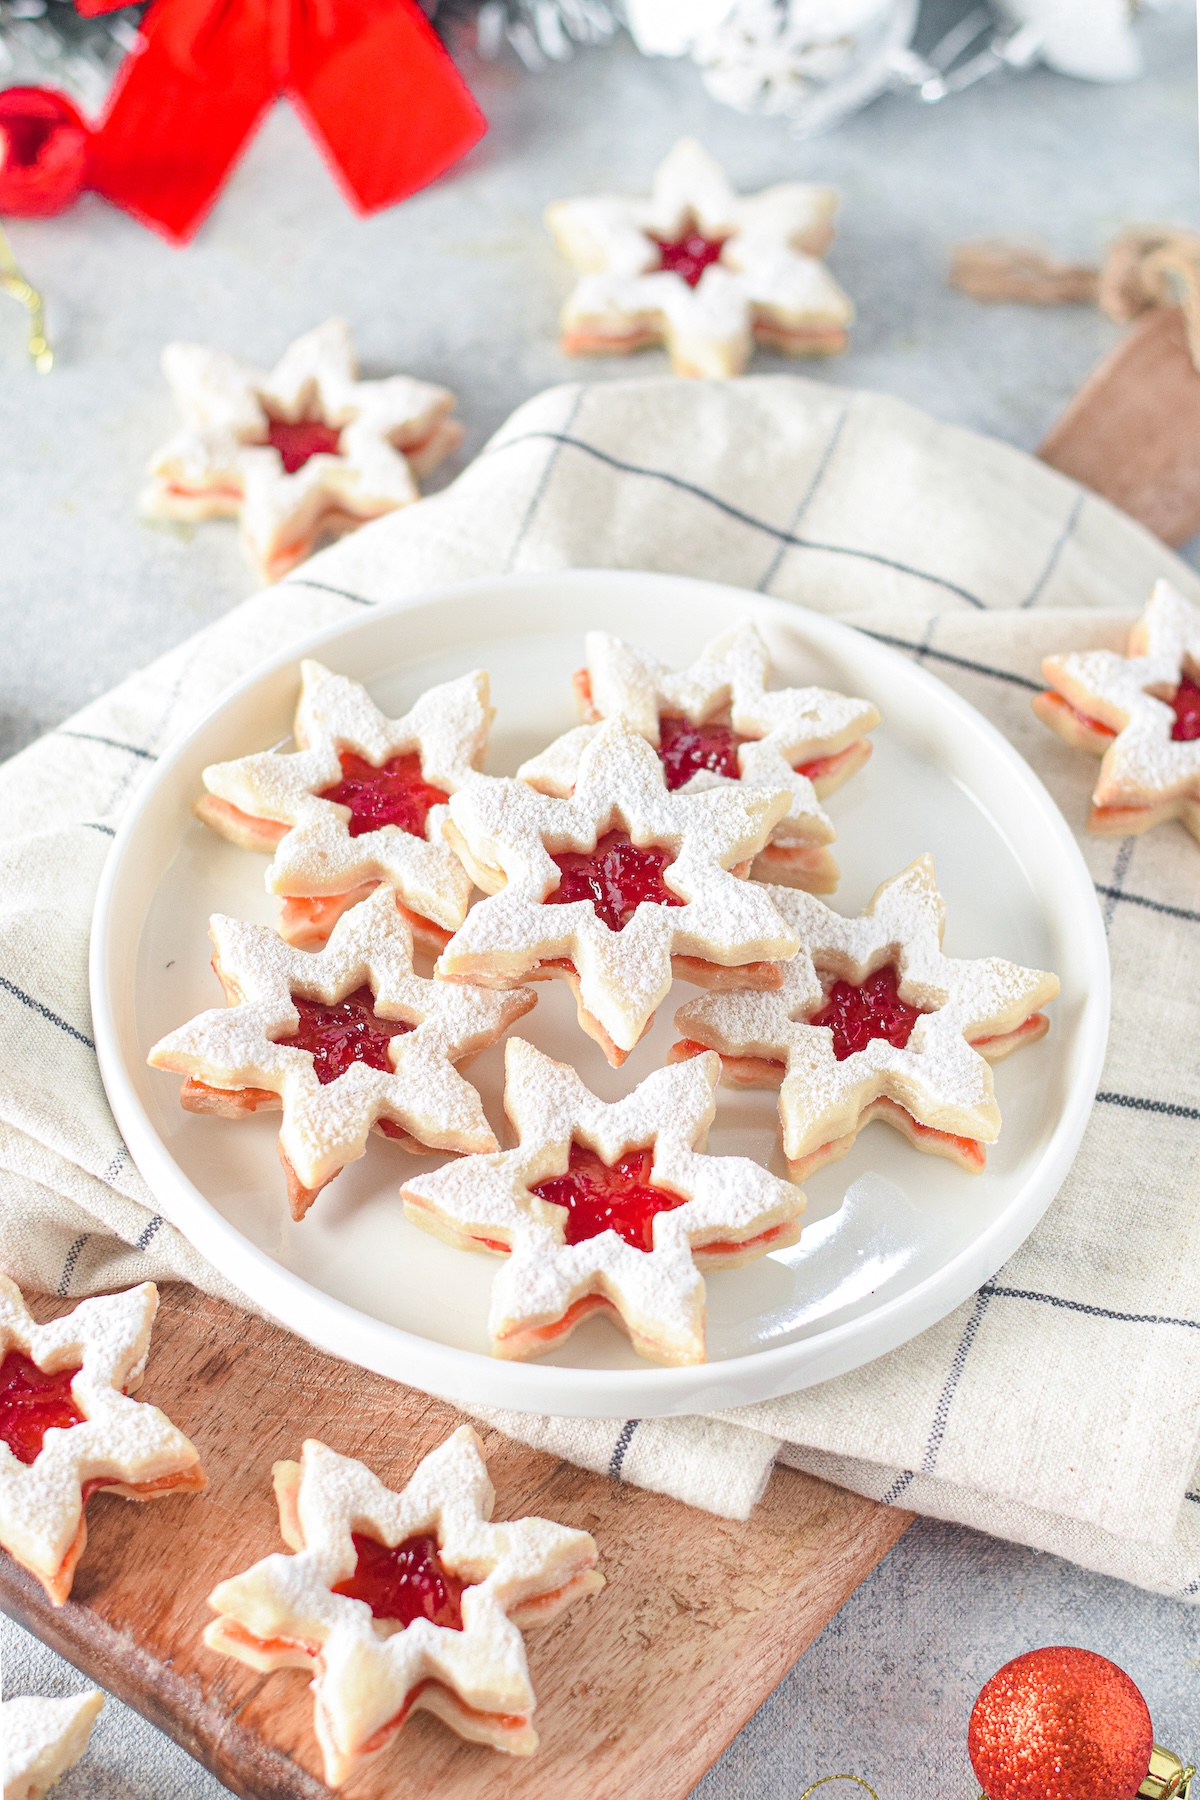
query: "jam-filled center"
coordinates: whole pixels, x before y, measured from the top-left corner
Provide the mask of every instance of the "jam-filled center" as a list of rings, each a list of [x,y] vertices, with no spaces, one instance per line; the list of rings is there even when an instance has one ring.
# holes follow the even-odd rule
[[[288,421],[268,415],[268,430],[267,441],[280,455],[285,471],[289,474],[295,473],[317,454],[340,455],[340,430],[321,420]]]
[[[639,904],[645,902],[668,906],[683,906],[684,900],[665,886],[662,873],[674,861],[667,850],[654,846],[636,846],[624,831],[612,830],[599,839],[593,851],[552,853],[552,860],[560,871],[559,885],[546,899],[546,904],[566,904],[580,900],[591,901],[597,915],[610,930],[618,933],[630,922]]]
[[[367,1535],[356,1532],[351,1535],[357,1559],[353,1574],[332,1588],[333,1593],[365,1601],[375,1619],[397,1622],[406,1627],[420,1617],[453,1631],[463,1630],[461,1596],[466,1584],[442,1566],[436,1536],[430,1533],[413,1535],[392,1548]]]
[[[716,720],[694,724],[684,716],[665,714],[659,718],[660,739],[658,753],[664,769],[667,788],[672,791],[681,787],[698,772],[705,771],[736,779],[740,776],[737,748],[747,740],[736,733],[730,724]]]
[[[366,984],[336,1003],[328,1004],[293,995],[291,999],[300,1017],[296,1032],[277,1041],[311,1053],[318,1082],[325,1086],[344,1074],[354,1062],[360,1062],[390,1074],[394,1070],[388,1051],[392,1038],[412,1031],[413,1026],[400,1020],[380,1018],[375,1012],[373,990]]]
[[[807,1021],[811,1026],[831,1028],[834,1056],[840,1061],[865,1048],[873,1038],[884,1038],[898,1049],[906,1046],[921,1011],[902,1000],[898,991],[898,975],[894,965],[884,965],[859,986],[840,979],[835,981],[827,994],[824,1007]]]
[[[653,1151],[649,1148],[634,1149],[609,1166],[594,1151],[572,1142],[567,1173],[538,1183],[529,1190],[540,1198],[567,1211],[564,1233],[567,1245],[584,1242],[611,1228],[629,1246],[644,1253],[653,1251],[653,1220],[657,1214],[685,1204],[684,1197],[655,1186],[652,1181]]]
[[[720,260],[725,239],[719,238],[708,238],[694,221],[678,239],[667,240],[648,233],[659,254],[659,269],[678,274],[689,287],[696,287],[707,268]]]
[[[52,1428],[68,1429],[85,1422],[85,1416],[71,1396],[71,1383],[82,1365],[49,1373],[42,1371],[33,1360],[20,1351],[10,1349],[0,1362],[0,1436],[20,1462],[26,1465],[34,1463],[42,1448],[45,1433]]]
[[[448,794],[424,779],[419,752],[405,752],[376,767],[352,751],[339,751],[342,779],[335,785],[316,796],[350,808],[349,834],[353,838],[391,824],[417,837],[426,837],[428,814],[433,807],[447,802]]]
[[[1193,741],[1200,737],[1200,688],[1190,675],[1184,671],[1177,689],[1170,702],[1175,714],[1175,721],[1170,736],[1176,741]]]

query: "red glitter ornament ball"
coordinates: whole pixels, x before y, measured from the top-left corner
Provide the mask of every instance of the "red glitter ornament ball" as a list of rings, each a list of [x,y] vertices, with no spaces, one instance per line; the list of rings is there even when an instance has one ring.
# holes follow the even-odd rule
[[[1035,1650],[1010,1661],[987,1682],[976,1701],[969,1724],[968,1750],[973,1770],[988,1800],[1133,1800],[1148,1771],[1154,1740],[1148,1707],[1136,1685],[1117,1665],[1092,1651],[1062,1646]]]
[[[60,212],[77,200],[86,179],[91,133],[71,101],[55,90],[24,86],[0,90],[0,216],[46,216]]]

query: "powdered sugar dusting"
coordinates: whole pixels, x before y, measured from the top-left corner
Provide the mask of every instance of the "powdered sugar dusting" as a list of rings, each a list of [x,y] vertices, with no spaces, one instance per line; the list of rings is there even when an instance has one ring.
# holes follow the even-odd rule
[[[155,1481],[198,1468],[198,1452],[156,1407],[129,1398],[123,1390],[139,1386],[146,1360],[158,1299],[156,1286],[148,1282],[119,1294],[87,1299],[64,1317],[43,1325],[34,1322],[15,1283],[0,1275],[0,1359],[11,1349],[22,1351],[47,1372],[82,1365],[72,1384],[72,1398],[86,1417],[82,1425],[48,1430],[35,1462],[23,1465],[6,1443],[0,1442],[0,1544],[45,1584],[56,1576],[76,1535],[82,1511],[81,1484],[101,1476],[130,1485]]]
[[[596,1546],[589,1534],[534,1517],[490,1524],[494,1495],[478,1437],[467,1425],[425,1457],[400,1493],[387,1488],[366,1466],[311,1439],[304,1444],[300,1464],[277,1464],[276,1484],[285,1536],[292,1542],[289,1515],[298,1522],[300,1537],[293,1555],[274,1554],[217,1586],[209,1600],[219,1617],[205,1633],[209,1645],[265,1669],[302,1663],[314,1670],[314,1696],[327,1782],[337,1786],[357,1768],[371,1739],[403,1712],[408,1698],[422,1682],[436,1682],[478,1714],[506,1715],[475,1735],[518,1754],[531,1752],[537,1741],[528,1720],[535,1703],[518,1619],[523,1605],[571,1586],[576,1594],[599,1588]],[[364,1533],[391,1547],[423,1531],[436,1534],[442,1564],[469,1584],[462,1593],[462,1631],[448,1629],[420,1616],[398,1631],[374,1620],[365,1602],[330,1591],[356,1568],[352,1532]],[[230,1624],[268,1643],[257,1656],[247,1656]],[[268,1641],[283,1639],[291,1647],[272,1653]]]
[[[494,1353],[505,1354],[506,1339],[560,1322],[583,1297],[600,1293],[613,1304],[638,1348],[672,1364],[704,1361],[705,1288],[691,1252],[709,1243],[746,1240],[799,1219],[805,1196],[747,1158],[703,1155],[704,1137],[714,1115],[718,1060],[711,1056],[656,1071],[619,1102],[603,1103],[586,1088],[573,1068],[553,1061],[520,1038],[507,1043],[505,1109],[519,1140],[517,1149],[474,1157],[410,1179],[402,1190],[410,1218],[460,1242],[487,1238],[511,1249],[493,1284],[490,1323]],[[594,1150],[610,1165],[631,1149],[653,1146],[653,1183],[686,1197],[685,1204],[654,1216],[652,1251],[635,1249],[610,1229],[573,1246],[564,1242],[563,1210],[530,1193],[533,1186],[567,1170],[572,1141]]]
[[[801,953],[785,967],[783,987],[773,992],[714,994],[686,1004],[676,1015],[676,1026],[685,1037],[729,1057],[761,1058],[787,1065],[779,1095],[785,1153],[792,1162],[858,1130],[862,1113],[881,1097],[895,1101],[923,1125],[986,1143],[996,1140],[1001,1126],[990,1067],[969,1040],[1008,1034],[1054,997],[1060,984],[1054,975],[995,958],[955,959],[941,953],[945,906],[937,887],[932,858],[924,856],[881,885],[863,915],[846,919],[814,897],[791,889],[774,889],[771,896],[800,939]],[[832,1031],[805,1022],[823,1006],[828,980],[839,978],[858,984],[888,962],[897,966],[901,999],[923,1010],[904,1049],[878,1037],[840,1062],[834,1055]]]
[[[579,973],[581,1002],[622,1050],[632,1049],[670,985],[672,953],[732,966],[794,954],[796,940],[763,886],[739,879],[728,871],[753,857],[790,804],[789,790],[729,784],[707,793],[669,793],[655,750],[620,717],[602,725],[580,756],[574,793],[566,798],[543,795],[518,778],[475,777],[451,798],[449,817],[478,882],[498,891],[476,905],[440,957],[436,972],[443,977],[508,984],[553,958],[569,958]],[[545,906],[560,877],[550,852],[589,851],[614,822],[621,822],[635,844],[663,846],[674,859],[664,871],[665,885],[685,901],[677,908],[643,903],[620,933],[608,929],[589,900]]]
[[[430,809],[423,839],[392,824],[351,837],[349,808],[318,796],[341,781],[339,750],[351,750],[377,768],[404,752],[419,752],[424,779],[452,795],[482,766],[492,717],[487,673],[479,671],[429,689],[401,719],[388,719],[359,684],[308,659],[301,664],[302,683],[295,728],[298,751],[272,750],[207,767],[203,775],[206,791],[250,816],[290,826],[278,845],[266,876],[267,890],[280,895],[337,895],[370,881],[386,881],[413,911],[452,932],[466,917],[471,881],[441,835],[448,808],[437,804]]]
[[[359,381],[352,342],[346,322],[335,318],[295,340],[271,373],[260,371],[223,352],[195,344],[171,343],[163,351],[163,367],[185,425],[152,459],[141,508],[148,516],[191,520],[240,515],[244,540],[265,577],[272,580],[308,554],[331,512],[341,521],[370,519],[419,499],[415,476],[428,473],[462,440],[461,427],[449,418],[456,400],[448,390],[402,375],[378,381]],[[337,454],[315,454],[291,474],[267,439],[271,418],[288,422],[316,419],[340,430]]]
[[[210,920],[216,965],[233,1004],[201,1014],[154,1045],[148,1059],[153,1067],[175,1070],[221,1089],[260,1088],[279,1094],[284,1104],[280,1143],[304,1188],[315,1189],[364,1151],[369,1130],[378,1119],[388,1119],[431,1148],[477,1152],[497,1145],[476,1091],[453,1064],[492,1043],[536,1002],[526,988],[507,992],[429,980],[413,974],[411,932],[396,908],[391,890],[383,887],[340,918],[326,947],[316,954],[295,949],[267,928],[217,914]],[[365,984],[372,986],[377,1016],[403,1020],[414,1028],[390,1041],[391,1073],[356,1062],[333,1082],[319,1083],[311,1054],[282,1040],[296,1032],[299,1021],[292,994],[332,1004]]]
[[[754,331],[796,334],[795,348],[840,349],[854,307],[818,257],[830,238],[838,199],[831,189],[789,182],[746,197],[736,195],[720,165],[693,139],[680,139],[656,173],[650,196],[632,200],[610,195],[557,201],[547,209],[546,222],[563,256],[584,272],[563,309],[562,328],[568,348],[597,349],[631,338],[665,337],[678,370],[715,376],[739,374],[749,358]],[[661,269],[654,239],[673,243],[695,225],[709,241],[724,240],[720,260],[707,267],[694,289],[676,272]]]

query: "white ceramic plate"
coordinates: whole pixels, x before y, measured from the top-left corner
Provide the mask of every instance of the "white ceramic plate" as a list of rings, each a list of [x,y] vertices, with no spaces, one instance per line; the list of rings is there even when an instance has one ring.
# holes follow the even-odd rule
[[[1035,1225],[1065,1177],[1088,1119],[1105,1049],[1109,1002],[1108,957],[1094,890],[1068,827],[1029,767],[975,710],[910,660],[845,627],[790,606],[691,579],[629,573],[573,572],[482,581],[368,612],[290,650],[242,682],[155,768],[119,832],[100,887],[92,940],[92,1006],[101,1070],[117,1121],[164,1214],[233,1281],[278,1319],[318,1345],[382,1373],[460,1402],[562,1414],[641,1417],[725,1407],[796,1390],[876,1358],[936,1322],[995,1272]],[[809,1209],[802,1242],[749,1267],[708,1276],[708,1364],[677,1370],[647,1366],[608,1321],[597,1317],[541,1362],[514,1365],[488,1356],[485,1324],[493,1258],[453,1249],[405,1220],[397,1187],[416,1160],[376,1135],[297,1226],[288,1219],[271,1115],[236,1123],[187,1115],[177,1103],[178,1078],[146,1067],[146,1050],[160,1035],[221,998],[208,962],[207,918],[215,910],[273,923],[276,904],[263,888],[263,858],[233,848],[192,819],[202,767],[288,738],[302,652],[364,682],[387,713],[402,713],[429,684],[486,666],[498,712],[488,769],[502,774],[575,721],[570,683],[588,627],[616,631],[675,664],[690,661],[712,634],[747,616],[767,635],[779,685],[814,681],[873,699],[884,716],[870,763],[827,803],[838,828],[839,908],[857,911],[880,881],[931,850],[948,905],[947,952],[965,957],[993,953],[1060,973],[1050,1035],[995,1070],[1005,1129],[981,1177],[915,1151],[891,1128],[872,1123],[849,1155],[807,1182]],[[576,1024],[567,988],[550,982],[518,1029],[554,1057],[572,1061],[600,1096],[616,1099],[666,1058],[676,1007],[694,991],[680,983],[624,1069],[614,1072]],[[777,1160],[775,1094],[722,1092],[709,1148]],[[502,1049],[496,1046],[471,1067],[494,1125],[501,1128]]]

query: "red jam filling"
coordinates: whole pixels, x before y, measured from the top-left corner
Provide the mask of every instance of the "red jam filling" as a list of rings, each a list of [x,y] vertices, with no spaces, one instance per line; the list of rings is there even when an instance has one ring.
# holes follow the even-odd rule
[[[872,1039],[884,1038],[897,1048],[905,1048],[921,1011],[905,1003],[899,996],[897,971],[893,965],[885,965],[859,986],[840,979],[833,983],[822,1010],[806,1021],[812,1026],[832,1029],[834,1056],[840,1061],[865,1048]]]
[[[587,1241],[610,1229],[637,1251],[653,1251],[653,1219],[659,1213],[685,1204],[685,1198],[652,1185],[653,1152],[648,1148],[631,1151],[612,1165],[605,1164],[594,1151],[572,1142],[568,1172],[535,1185],[529,1190],[540,1198],[567,1211],[565,1242],[571,1245]]]
[[[392,1038],[410,1032],[414,1027],[400,1020],[379,1018],[374,1011],[374,996],[370,987],[364,985],[333,1005],[293,995],[292,1000],[301,1018],[296,1033],[278,1040],[311,1053],[319,1084],[328,1085],[345,1073],[353,1063],[360,1062],[390,1074],[394,1069],[387,1049]]]
[[[1185,672],[1170,703],[1176,716],[1171,736],[1174,741],[1192,741],[1200,737],[1200,686]]]
[[[682,906],[686,902],[666,887],[661,876],[673,860],[665,849],[635,846],[625,832],[612,830],[599,839],[594,851],[586,853],[566,852],[551,855],[560,872],[560,884],[546,899],[546,904],[565,904],[582,900],[591,901],[599,918],[611,930],[618,933],[630,922],[638,905],[644,902],[668,906]]]
[[[437,1540],[433,1534],[416,1534],[391,1548],[364,1534],[356,1532],[351,1535],[357,1558],[353,1574],[332,1588],[333,1593],[365,1601],[375,1619],[399,1622],[404,1628],[420,1617],[457,1632],[463,1630],[461,1596],[466,1584],[444,1568],[439,1556]]]
[[[340,455],[340,430],[320,420],[306,420],[291,422],[269,417],[267,442],[280,453],[286,473],[296,473],[313,456],[319,454]]]
[[[649,234],[659,253],[661,270],[678,274],[689,287],[697,287],[706,268],[720,260],[724,239],[707,239],[700,230],[694,227],[678,240],[664,240]]]
[[[316,797],[349,807],[351,814],[348,829],[352,838],[392,824],[417,837],[426,837],[428,813],[435,806],[447,802],[449,794],[427,782],[423,777],[419,752],[402,753],[378,768],[351,751],[338,752],[343,778],[334,786],[323,791]]]
[[[729,724],[715,721],[694,724],[680,715],[662,715],[659,720],[660,740],[658,753],[664,768],[667,788],[672,791],[682,787],[695,773],[704,770],[735,779],[740,777],[737,747],[746,740],[735,733]]]
[[[82,1365],[49,1373],[43,1372],[24,1352],[9,1350],[0,1363],[0,1437],[23,1465],[33,1465],[41,1450],[45,1433],[52,1428],[68,1429],[85,1422],[85,1416],[71,1396],[71,1383]]]

